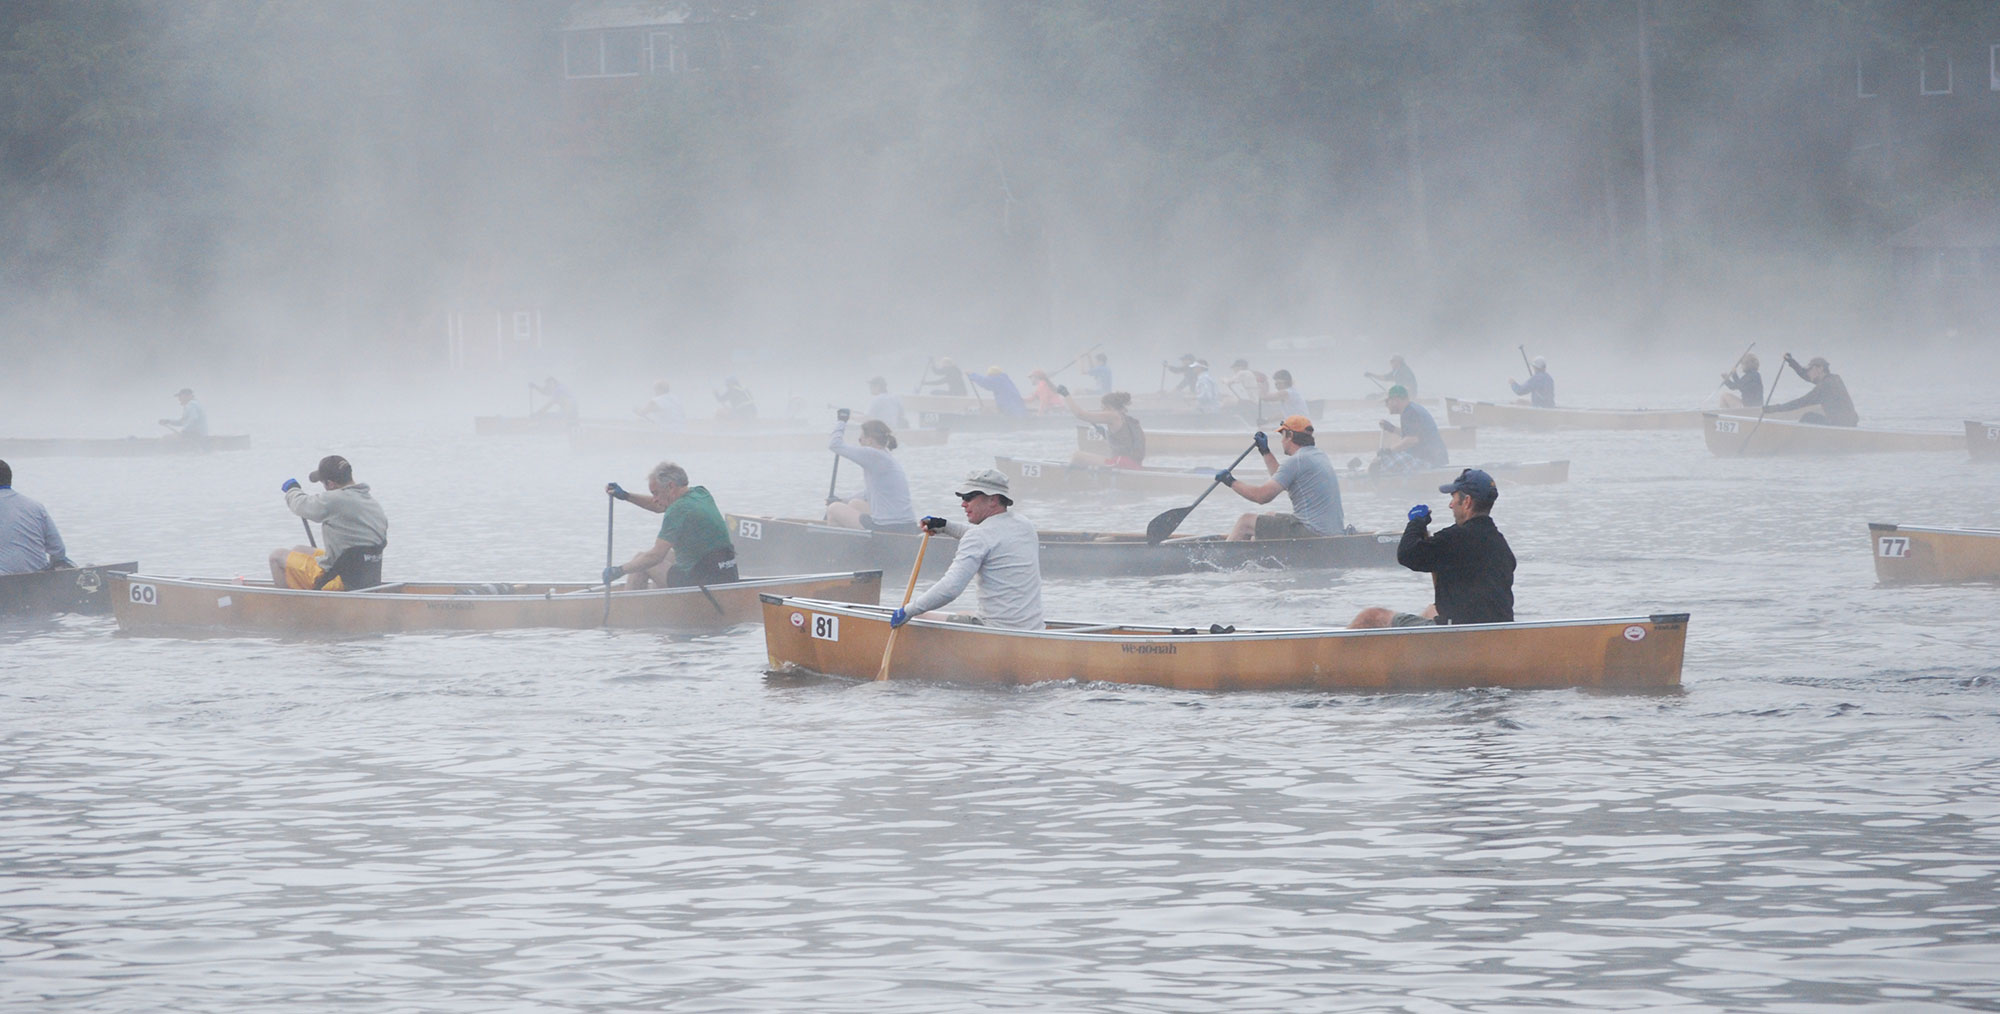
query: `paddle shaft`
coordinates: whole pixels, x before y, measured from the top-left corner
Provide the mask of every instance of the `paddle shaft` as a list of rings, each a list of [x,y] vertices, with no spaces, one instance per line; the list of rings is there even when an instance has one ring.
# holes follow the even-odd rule
[[[1069,362],[1060,367],[1053,373],[1049,374],[1049,378],[1052,382],[1054,377],[1058,376],[1072,366],[1076,365],[1093,352],[1102,347],[1101,341],[1088,349],[1076,359]]]
[[[308,540],[309,546],[316,549],[318,547],[311,528],[310,522],[301,516],[300,520]]]
[[[1754,349],[1757,343],[1754,341],[1749,344],[1741,355],[1733,363],[1729,374],[1735,374],[1742,365],[1742,360],[1750,354]],[[1721,390],[1727,384],[1727,379],[1725,376],[1725,380],[1719,384],[1717,390]]]
[[[928,541],[932,534],[931,528],[925,526],[917,554],[900,608],[906,608],[913,597],[915,585],[919,577],[927,546]],[[894,645],[900,628],[892,626],[885,644],[884,654],[876,681],[886,681],[889,676]]]
[[[1163,541],[1172,534],[1192,511],[1217,487],[1221,485],[1220,481],[1215,481],[1201,493],[1193,503],[1185,508],[1175,508],[1155,517],[1147,526],[1147,540],[1149,545],[1155,545]],[[1232,471],[1258,446],[1254,442],[1228,467]]]
[[[1215,489],[1223,485],[1219,481],[1212,481],[1210,486],[1203,491],[1189,508],[1190,513],[1197,506]],[[1248,455],[1258,449],[1254,440],[1229,467],[1228,471],[1232,471],[1241,464],[1243,460],[1247,459]]]
[[[607,511],[606,568],[613,566],[613,554],[614,550],[613,535],[615,520],[615,497],[607,492]],[[611,604],[612,582],[606,581],[605,586],[605,593],[602,625],[608,627]]]
[[[1776,371],[1770,387],[1766,392],[1764,400],[1764,405],[1760,406],[1759,415],[1751,430],[1746,432],[1743,440],[1738,449],[1738,456],[1742,455],[1767,413],[1768,407],[1774,396],[1776,384],[1782,381],[1785,370],[1783,362]]]
[[[830,502],[836,497],[837,478],[841,457],[837,452],[833,456],[833,461],[827,496]]]
[[[1529,377],[1531,378],[1533,373],[1533,366],[1525,352],[1524,344],[1522,345],[1517,345],[1517,349],[1520,353]]]

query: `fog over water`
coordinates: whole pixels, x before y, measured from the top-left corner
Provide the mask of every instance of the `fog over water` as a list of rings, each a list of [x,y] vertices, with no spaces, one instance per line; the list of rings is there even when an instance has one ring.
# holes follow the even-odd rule
[[[137,559],[147,573],[254,577],[301,534],[277,487],[345,454],[391,517],[391,579],[593,580],[604,560],[604,481],[633,486],[670,455],[729,512],[818,517],[829,472],[825,451],[746,452],[739,434],[679,453],[575,449],[563,434],[476,437],[474,415],[526,415],[533,381],[561,377],[587,420],[625,420],[666,379],[697,418],[733,374],[781,429],[821,432],[880,375],[906,395],[938,355],[1024,378],[1099,348],[1125,390],[1154,393],[1181,353],[1293,372],[1308,398],[1356,399],[1402,353],[1430,396],[1504,401],[1526,355],[1547,357],[1563,405],[1684,409],[1714,405],[1718,375],[1753,341],[1778,400],[1806,393],[1779,356],[1829,357],[1869,426],[1945,431],[2000,417],[1998,91],[1987,85],[2000,16],[1990,4],[1874,2],[851,2],[20,0],[0,14],[0,438],[157,436],[185,385],[247,450],[176,457],[9,457],[18,490],[46,504],[79,563]],[[0,1009],[45,1011],[983,1010],[1254,1011],[2000,1009],[2000,589],[1876,584],[1867,522],[2000,528],[2000,469],[1955,453],[1718,459],[1695,431],[1487,431],[1452,463],[1569,460],[1566,484],[1505,486],[1493,516],[1516,552],[1519,619],[1691,613],[1680,693],[1197,694],[1068,682],[1007,691],[772,676],[760,628],[692,638],[591,630],[318,639],[129,637],[102,615],[0,620]],[[1158,578],[1047,581],[1050,619],[1337,627],[1365,606],[1422,607],[1429,579],[1401,569],[1249,570]],[[1001,456],[1064,459],[1077,443],[1060,427],[899,449],[919,513],[955,513],[961,477]],[[1187,498],[1098,495],[1018,504],[1040,528],[1134,530]],[[1412,499],[1348,488],[1349,523],[1396,532]],[[621,506],[613,532],[620,560],[651,545],[659,519]],[[1248,505],[1218,493],[1182,529],[1219,533]],[[1336,408],[1320,429],[1372,429],[1383,412]]]

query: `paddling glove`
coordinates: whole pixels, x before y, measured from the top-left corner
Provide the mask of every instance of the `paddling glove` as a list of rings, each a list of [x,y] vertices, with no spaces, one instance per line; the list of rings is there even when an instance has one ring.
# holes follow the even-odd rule
[[[1257,431],[1253,437],[1253,443],[1260,454],[1270,454],[1269,442],[1267,434],[1261,431]]]
[[[1070,390],[1064,385],[1057,385],[1055,389],[1058,395],[1065,397],[1070,397]]]
[[[847,422],[850,418],[851,413],[849,409],[845,408],[837,409],[837,420],[841,422]]]
[[[614,482],[607,484],[606,490],[608,494],[619,500],[629,500],[630,496],[629,492],[624,490],[619,484]]]
[[[1382,420],[1379,424],[1381,429],[1385,432],[1393,434],[1397,431],[1396,425],[1386,420]]]
[[[281,493],[286,493],[293,489],[300,488],[300,483],[294,477],[286,480],[281,486]]]
[[[624,572],[622,566],[608,566],[602,572],[602,583],[607,585],[623,576]]]
[[[1231,471],[1226,470],[1215,473],[1215,481],[1223,485],[1233,487],[1236,481]]]
[[[1431,511],[1427,504],[1419,504],[1410,509],[1407,516],[1409,521],[1421,521],[1428,522],[1431,517]]]
[[[925,516],[922,520],[923,526],[933,532],[943,531],[946,527],[948,523],[946,519],[934,516]]]
[[[898,607],[891,615],[890,624],[892,629],[898,628],[910,619],[906,609]]]

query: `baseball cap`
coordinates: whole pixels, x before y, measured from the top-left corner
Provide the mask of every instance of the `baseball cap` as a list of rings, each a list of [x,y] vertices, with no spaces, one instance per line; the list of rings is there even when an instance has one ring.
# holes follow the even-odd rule
[[[1536,369],[1546,369],[1546,361],[1544,357],[1538,356],[1532,360],[1532,366]]]
[[[322,458],[317,469],[309,474],[309,481],[318,482],[329,480],[345,483],[352,481],[352,466],[344,457],[337,455],[329,455]]]
[[[1006,476],[997,470],[989,469],[975,469],[967,474],[962,484],[962,489],[955,494],[962,498],[972,493],[982,493],[1009,497],[1010,489],[1009,482]]]
[[[1477,499],[1487,499],[1497,497],[1497,485],[1489,474],[1480,469],[1466,468],[1455,480],[1439,487],[1439,493],[1453,494],[1463,492]]]
[[[1278,427],[1281,432],[1306,433],[1314,432],[1310,419],[1302,415],[1292,415],[1285,418]]]
[[[176,392],[175,397],[187,396],[192,397],[194,393],[191,388],[185,387]]]
[[[1385,393],[1385,399],[1392,398],[1403,398],[1407,399],[1409,395],[1405,386],[1399,384],[1390,386]]]

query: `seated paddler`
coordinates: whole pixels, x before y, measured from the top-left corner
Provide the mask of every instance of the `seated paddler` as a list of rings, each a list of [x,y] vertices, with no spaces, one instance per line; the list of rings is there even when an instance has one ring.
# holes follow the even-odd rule
[[[1466,468],[1455,480],[1439,487],[1439,491],[1450,495],[1450,509],[1455,523],[1433,535],[1428,530],[1431,520],[1429,505],[1419,504],[1408,511],[1408,523],[1398,549],[1397,560],[1408,569],[1433,574],[1434,601],[1420,612],[1397,612],[1380,606],[1362,610],[1351,622],[1351,628],[1368,628],[1513,622],[1514,617],[1513,580],[1517,563],[1508,542],[1489,516],[1498,496],[1497,484],[1486,471]]]
[[[690,485],[686,470],[672,462],[660,462],[648,476],[649,493],[630,493],[614,482],[606,485],[607,494],[663,516],[655,544],[623,564],[606,567],[602,575],[606,585],[626,576],[628,590],[701,586],[738,581],[736,555],[726,523],[707,488]]]
[[[1342,534],[1346,529],[1336,467],[1316,445],[1311,420],[1297,415],[1286,418],[1280,425],[1281,448],[1287,459],[1281,466],[1262,431],[1254,433],[1254,442],[1271,479],[1254,485],[1226,470],[1217,473],[1215,479],[1252,503],[1268,504],[1284,493],[1294,509],[1290,512],[1242,513],[1227,538],[1232,541],[1308,538]]]
[[[309,545],[273,550],[269,559],[274,586],[281,588],[338,591],[363,589],[381,584],[382,561],[387,541],[387,520],[382,506],[373,499],[369,484],[354,482],[352,466],[342,455],[327,455],[307,478],[323,487],[324,493],[307,493],[297,479],[287,479],[280,487],[290,511],[309,522],[320,522],[324,549],[315,549]]]
[[[979,607],[976,616],[954,615],[953,620],[1007,629],[1040,630],[1044,627],[1041,591],[1038,533],[1032,524],[1009,509],[1013,506],[1007,477],[994,469],[983,469],[970,472],[958,494],[966,520],[962,524],[927,515],[921,523],[933,532],[943,532],[960,540],[954,559],[943,577],[891,616],[891,627],[899,627],[908,619],[950,604],[977,578]]]

